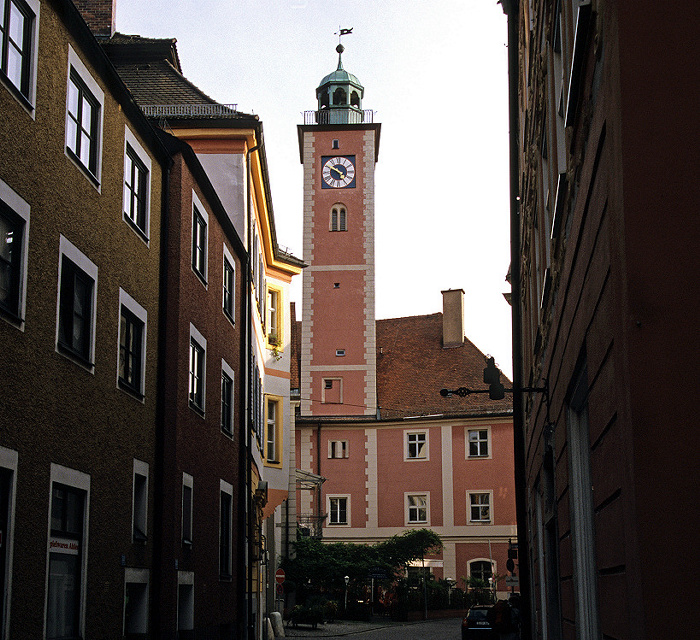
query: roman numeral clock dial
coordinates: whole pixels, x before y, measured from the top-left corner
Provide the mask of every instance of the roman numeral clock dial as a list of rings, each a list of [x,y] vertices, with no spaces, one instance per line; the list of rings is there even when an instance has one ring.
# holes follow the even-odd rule
[[[354,188],[355,184],[355,171],[354,156],[336,156],[332,157],[322,157],[322,166],[323,188]]]

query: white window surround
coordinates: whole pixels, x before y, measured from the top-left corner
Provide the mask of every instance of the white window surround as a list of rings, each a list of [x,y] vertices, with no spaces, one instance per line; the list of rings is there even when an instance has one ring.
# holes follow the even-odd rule
[[[472,575],[472,564],[484,562],[491,565],[492,572],[492,576],[497,575],[497,566],[496,561],[489,558],[483,557],[476,557],[478,558],[473,558],[468,561],[468,574],[470,578]]]
[[[225,310],[226,309],[224,298],[223,281],[222,284],[222,307],[224,314],[235,327],[236,299],[236,263],[226,244],[223,244],[222,274],[225,272],[223,266],[224,264],[228,263],[233,271],[231,297],[232,295],[231,314],[230,316]]]
[[[148,598],[150,578],[149,570],[145,569],[126,567],[124,571],[124,607],[123,622],[124,636],[128,633],[137,633],[146,634],[148,627]],[[128,585],[143,585],[145,591],[144,598],[137,611],[132,610],[132,617],[136,616],[138,619],[132,619],[132,629],[126,629],[126,605],[128,597]]]
[[[146,537],[148,534],[149,478],[149,464],[138,459],[134,459],[133,464],[132,511],[132,532],[135,531],[136,524]],[[136,479],[137,475],[145,477],[145,501],[141,497],[137,495],[137,484]]]
[[[198,331],[194,325],[190,322],[190,339],[188,347],[188,351],[193,339],[203,350],[202,381],[201,379],[202,389],[202,404],[200,408],[203,413],[206,408],[206,388],[207,350],[207,342],[203,335]]]
[[[412,492],[404,492],[405,526],[421,525],[422,526],[426,525],[430,526],[431,519],[430,512],[430,492],[410,491]],[[417,509],[422,508],[420,504],[410,504],[413,502],[410,498],[424,499],[425,503],[425,519],[415,518],[411,518],[411,513]]]
[[[221,364],[222,373],[227,375],[230,379],[232,384],[231,403],[231,410],[230,423],[231,421],[229,432],[224,432],[225,435],[233,440],[233,420],[235,393],[235,378],[234,371],[222,357]]]
[[[494,524],[493,490],[468,490],[466,493],[467,519],[467,524]],[[471,496],[480,495],[483,494],[488,496],[488,505],[482,503],[478,503],[474,505],[488,506],[489,509],[489,519],[480,519],[472,520],[472,505]]]
[[[428,461],[430,458],[429,451],[429,434],[428,430],[404,430],[404,461]],[[410,455],[410,451],[414,447],[416,450],[416,455]],[[424,442],[415,436],[424,435]],[[410,443],[412,446],[408,447]]]
[[[178,571],[178,580],[177,627],[178,631],[188,631],[194,629],[194,572],[190,571]],[[187,601],[183,601],[182,596],[186,593],[188,597]],[[183,587],[187,588],[186,592]]]
[[[326,499],[326,512],[328,515],[327,526],[332,527],[351,527],[351,496],[348,494],[329,494]],[[331,499],[345,500],[345,507],[346,515],[345,522],[332,522],[331,518],[332,514],[331,505]]]
[[[54,483],[65,485],[85,492],[85,496],[82,547],[81,552],[81,580],[78,629],[80,637],[85,637],[85,621],[87,573],[89,546],[90,484],[91,480],[90,475],[51,462],[48,499],[47,540],[51,540],[51,505]],[[45,572],[45,591],[43,620],[44,630],[43,637],[46,637],[47,615],[49,588],[49,572],[50,550],[48,543],[47,545]]]
[[[103,142],[102,138],[105,100],[104,93],[72,47],[69,44],[68,59],[68,65],[66,85],[70,84],[71,69],[74,70],[99,104],[99,109],[96,136],[97,153],[95,174],[93,176],[88,169],[78,162],[68,153],[69,143],[68,135],[69,129],[68,122],[69,118],[68,105],[68,89],[66,93],[66,107],[65,111],[66,125],[66,134],[64,150],[65,155],[89,178],[89,182],[100,192]]]
[[[143,331],[141,349],[141,378],[139,391],[143,397],[145,393],[146,348],[147,344],[147,322],[148,316],[147,311],[126,292],[121,287],[119,290],[119,307],[118,312],[120,320],[118,327],[117,352],[117,370],[116,375],[118,388],[119,386],[119,369],[121,336],[121,309],[123,305],[126,308],[143,323]]]
[[[28,250],[30,226],[30,205],[25,201],[12,189],[5,182],[0,179],[0,199],[17,215],[24,220],[25,224],[22,241],[19,292],[19,309],[20,319],[18,323],[9,321],[23,332],[25,327],[26,305],[26,290],[28,263]]]
[[[193,476],[183,471],[182,480],[182,485],[183,489],[181,498],[182,502],[181,509],[182,513],[181,524],[181,540],[188,540],[191,544],[193,535],[193,517],[192,519],[193,511],[194,496],[193,485]],[[185,531],[185,521],[184,494],[184,487],[189,487],[191,498],[189,508],[189,531]],[[185,534],[189,534],[189,538],[185,535]]]
[[[492,451],[491,426],[484,426],[482,427],[465,427],[465,457],[468,459],[492,459]],[[486,439],[487,455],[471,455],[470,448],[470,434],[474,432],[479,432],[482,431],[487,431]],[[478,441],[482,442],[484,441],[480,440]]]
[[[94,362],[97,307],[98,267],[90,260],[74,245],[61,234],[59,241],[59,255],[58,268],[59,272],[56,307],[56,318],[55,351],[64,355],[71,357],[59,348],[60,301],[61,295],[61,281],[63,257],[67,258],[93,280],[94,284],[92,292],[92,308],[90,346],[90,351],[88,359],[93,364],[87,365],[76,359],[71,358],[94,374]]]
[[[208,212],[194,191],[192,191],[192,233],[194,233],[194,225],[195,207],[197,212],[205,222],[206,228],[204,243],[204,268],[202,274],[198,273],[193,264],[193,260],[191,260],[191,266],[192,270],[198,278],[203,279],[203,285],[207,288],[208,278],[209,252],[208,244],[209,234],[209,221]]]
[[[145,237],[137,233],[148,245],[150,236],[150,221],[151,187],[152,163],[149,155],[129,128],[125,124],[124,164],[125,180],[127,169],[127,145],[133,150],[146,169],[147,173],[145,201],[145,228],[141,230]],[[133,228],[134,224],[128,217],[125,211],[127,202],[123,202],[122,211],[123,221]]]
[[[233,563],[233,548],[232,544],[233,538],[232,539],[233,531],[233,485],[220,478],[220,494],[223,493],[227,494],[230,498],[230,507],[228,515],[229,530],[228,535],[228,540],[227,542],[229,551],[228,564],[228,576],[232,575]],[[219,510],[221,516],[221,495],[219,495],[220,503]],[[221,522],[219,529],[221,533]],[[220,541],[220,550],[221,548],[221,539]],[[221,567],[221,560],[220,562],[220,569]]]
[[[342,378],[323,378],[322,391],[322,403],[343,404],[343,389]],[[338,392],[339,399],[337,402],[326,399],[327,391],[333,391],[334,396],[335,394],[336,383],[339,387]],[[326,385],[326,381],[332,382],[332,387],[327,389]]]
[[[347,440],[328,440],[328,459],[344,459],[349,457],[349,448]]]
[[[38,51],[40,15],[40,10],[41,4],[39,0],[23,0],[29,8],[34,14],[34,18],[31,27],[31,45],[32,47],[29,74],[28,95],[23,94],[20,88],[16,87],[18,93],[23,96],[27,103],[17,97],[14,91],[9,91],[13,96],[34,120],[35,119],[36,109],[36,96],[38,57]],[[8,78],[8,82],[14,87],[14,83]]]
[[[14,547],[14,537],[15,515],[18,457],[17,451],[0,446],[0,467],[9,470],[12,474],[12,485],[9,493],[8,508],[8,519],[2,551],[6,556],[5,579],[5,593],[0,595],[0,597],[4,596],[4,600],[0,600],[0,606],[4,606],[5,616],[5,624],[4,629],[0,629],[3,638],[9,638],[11,606],[12,586]]]

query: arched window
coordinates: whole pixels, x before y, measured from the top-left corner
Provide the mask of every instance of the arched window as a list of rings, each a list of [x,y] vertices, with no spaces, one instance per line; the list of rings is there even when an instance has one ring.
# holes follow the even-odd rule
[[[347,104],[347,96],[346,92],[343,88],[339,87],[334,91],[333,96],[333,105],[342,105]]]
[[[345,205],[337,204],[331,208],[330,225],[330,231],[347,231],[347,215]]]
[[[321,94],[320,99],[320,107],[323,108],[327,108],[329,105],[329,95],[327,91],[325,91]]]
[[[353,91],[351,95],[351,105],[359,108],[360,102],[359,96],[357,92]]]
[[[474,560],[469,563],[469,576],[472,581],[478,580],[482,583],[481,585],[472,583],[470,585],[471,587],[484,586],[489,587],[489,580],[493,575],[493,570],[491,561],[487,560]]]

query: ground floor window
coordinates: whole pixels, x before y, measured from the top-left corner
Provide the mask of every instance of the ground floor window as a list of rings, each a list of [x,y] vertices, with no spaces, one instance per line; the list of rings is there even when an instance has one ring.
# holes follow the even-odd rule
[[[49,572],[46,628],[46,639],[75,638],[80,636],[81,576],[82,572],[84,511],[86,491],[53,482],[51,498],[51,536],[49,542]]]

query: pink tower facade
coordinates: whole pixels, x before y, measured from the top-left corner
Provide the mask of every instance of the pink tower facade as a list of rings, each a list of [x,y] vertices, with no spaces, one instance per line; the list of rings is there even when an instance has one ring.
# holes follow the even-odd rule
[[[303,271],[303,299],[301,358],[301,415],[376,415],[376,341],[374,279],[374,171],[378,153],[380,125],[362,122],[365,114],[358,109],[363,89],[356,78],[342,69],[340,45],[338,69],[323,80],[319,88],[319,110],[313,113],[318,124],[300,125],[299,130],[300,153],[304,169],[304,260],[309,266]],[[323,106],[326,101],[339,103],[327,108]]]

